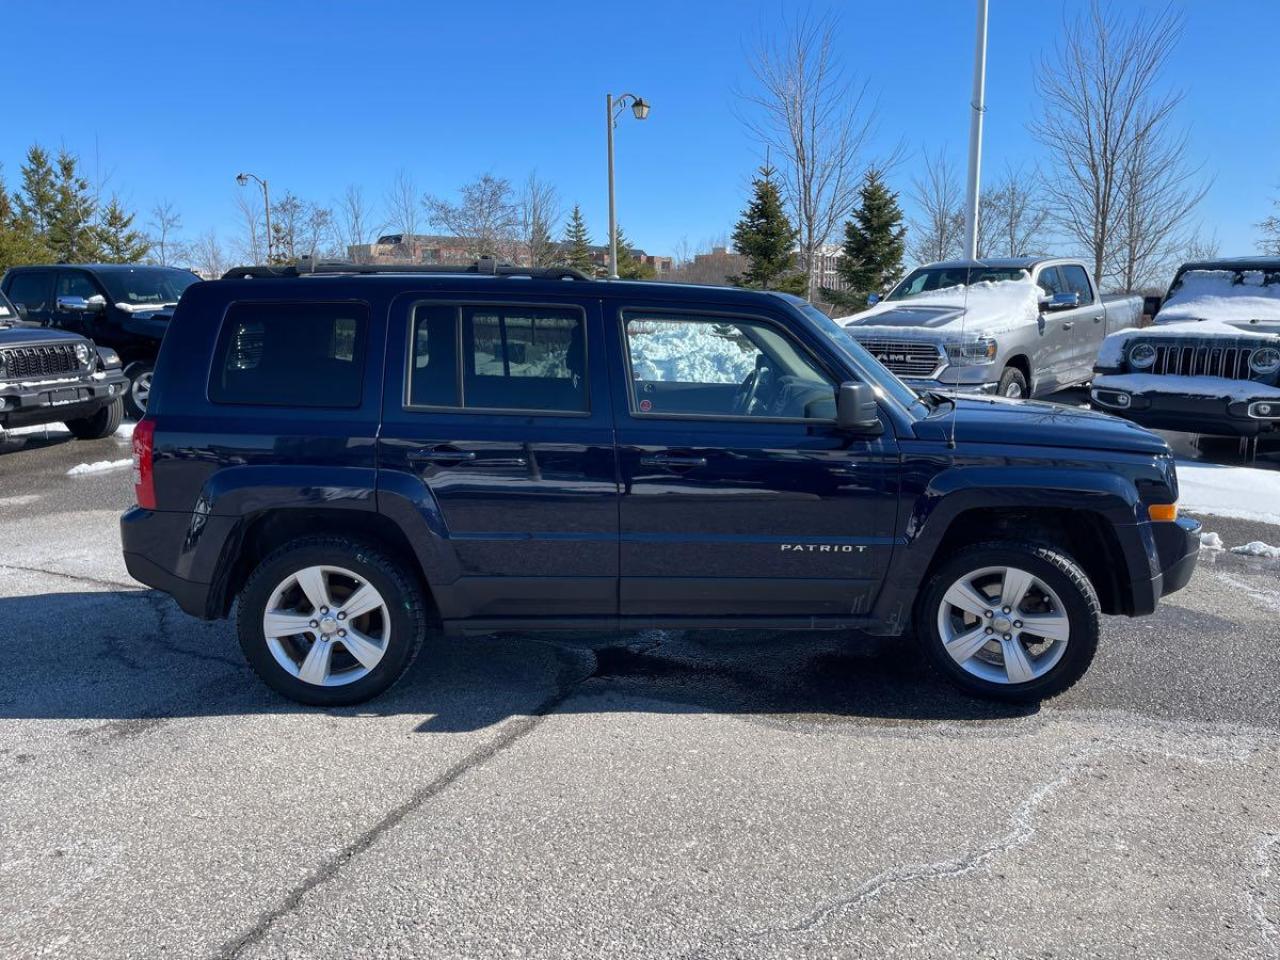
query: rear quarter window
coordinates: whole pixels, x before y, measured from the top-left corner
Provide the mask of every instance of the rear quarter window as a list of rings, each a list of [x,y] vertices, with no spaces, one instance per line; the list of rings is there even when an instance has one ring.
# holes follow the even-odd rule
[[[215,349],[208,388],[209,399],[214,403],[332,408],[352,408],[360,406],[363,390],[364,354],[369,324],[369,308],[361,303],[237,303],[228,308]]]

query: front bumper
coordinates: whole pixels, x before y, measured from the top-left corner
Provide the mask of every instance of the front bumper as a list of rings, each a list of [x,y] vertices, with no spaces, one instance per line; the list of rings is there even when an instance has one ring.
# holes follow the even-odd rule
[[[954,383],[937,380],[928,380],[903,378],[905,383],[918,391],[933,391],[945,393],[953,393],[973,395],[992,395],[998,392],[998,382],[982,383]]]
[[[1095,407],[1148,428],[1213,435],[1251,437],[1270,432],[1280,427],[1280,400],[1273,394],[1241,399],[1201,396],[1190,393],[1134,390],[1122,377],[1114,379],[1104,375],[1094,378],[1091,389],[1091,399]],[[1269,406],[1268,416],[1259,415]],[[1172,376],[1164,379],[1174,382],[1177,378]]]
[[[83,418],[92,415],[107,404],[124,395],[128,387],[128,380],[120,369],[113,369],[88,376],[35,382],[0,382],[0,425],[13,427]]]
[[[1198,558],[1201,523],[1193,518],[1185,517],[1172,522],[1147,522],[1137,526],[1146,557],[1132,556],[1130,563],[1131,600],[1123,612],[1131,616],[1149,615],[1154,612],[1160,599],[1185,587],[1193,574]]]

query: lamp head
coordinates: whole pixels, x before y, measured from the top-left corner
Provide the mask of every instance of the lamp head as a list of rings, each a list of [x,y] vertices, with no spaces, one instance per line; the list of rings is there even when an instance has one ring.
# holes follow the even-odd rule
[[[641,120],[647,119],[650,109],[649,103],[640,97],[636,97],[632,105],[633,113],[636,119]]]
[[[239,173],[236,177],[237,183],[242,186],[246,185],[248,181],[248,176],[244,173]]]

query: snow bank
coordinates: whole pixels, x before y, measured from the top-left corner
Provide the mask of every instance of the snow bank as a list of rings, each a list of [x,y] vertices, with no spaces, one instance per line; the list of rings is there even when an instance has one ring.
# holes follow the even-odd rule
[[[1177,465],[1180,504],[1182,509],[1192,514],[1206,514],[1280,525],[1280,471],[1243,467],[1234,467],[1179,461]]]
[[[130,467],[132,463],[132,458],[109,461],[101,461],[78,464],[67,471],[67,476],[80,476],[105,472]]]
[[[719,326],[703,323],[673,322],[646,319],[628,323],[627,331],[635,378],[645,381],[700,383],[741,383],[754,369],[759,349],[731,325]]]
[[[1216,551],[1224,549],[1224,545],[1220,535],[1215,532],[1202,532],[1200,535],[1200,548]]]
[[[1156,323],[1160,325],[1191,320],[1212,320],[1233,324],[1271,324],[1273,331],[1280,330],[1280,282],[1266,283],[1262,271],[1197,270],[1184,273],[1177,289],[1168,298],[1157,314]]]
[[[1270,545],[1260,541],[1253,541],[1247,544],[1231,548],[1231,553],[1239,555],[1276,560],[1280,560],[1280,547]]]
[[[1122,363],[1129,343],[1134,340],[1157,342],[1168,340],[1180,340],[1189,337],[1216,337],[1267,340],[1280,344],[1275,334],[1264,330],[1242,328],[1214,319],[1200,321],[1186,320],[1166,325],[1143,328],[1130,328],[1116,332],[1105,338],[1099,353],[1098,363],[1105,367],[1115,367]]]
[[[969,285],[959,285],[915,295],[904,300],[884,301],[849,318],[844,323],[858,322],[858,332],[875,327],[874,318],[891,312],[922,307],[947,307],[957,310],[956,317],[929,329],[959,334],[962,324],[966,334],[991,335],[1039,322],[1039,301],[1045,292],[1027,276],[1016,280],[984,281]]]
[[[133,421],[128,421],[123,423],[115,432],[114,436],[123,439],[131,439],[136,425]]]
[[[69,431],[61,422],[5,429],[4,433],[8,436],[38,435],[43,434],[56,435],[69,434]]]
[[[1122,375],[1103,375],[1093,378],[1094,389],[1115,389],[1137,394],[1169,394],[1202,398],[1217,398],[1232,401],[1239,401],[1259,399],[1274,399],[1280,402],[1280,387],[1271,386],[1253,381],[1207,376],[1167,376],[1148,374],[1126,374]]]

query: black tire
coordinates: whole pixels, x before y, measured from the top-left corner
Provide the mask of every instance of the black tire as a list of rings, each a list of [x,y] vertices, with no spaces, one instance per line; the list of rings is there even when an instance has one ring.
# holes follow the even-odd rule
[[[116,398],[91,417],[65,421],[65,425],[75,438],[85,440],[103,439],[114,434],[121,424],[124,414],[123,398]]]
[[[1083,676],[1095,657],[1101,629],[1101,608],[1095,589],[1081,568],[1068,555],[1045,545],[1013,541],[992,541],[968,546],[943,562],[932,574],[920,596],[915,612],[916,636],[930,663],[936,670],[965,691],[986,698],[1012,702],[1037,702],[1065,692]],[[938,614],[947,590],[968,572],[999,566],[1018,567],[1040,580],[1057,594],[1069,619],[1068,638],[1060,660],[1043,675],[1026,683],[995,683],[966,671],[945,649],[938,627]]]
[[[138,361],[128,365],[123,372],[129,381],[124,397],[125,411],[129,418],[136,421],[142,419],[146,412],[145,400],[138,396],[139,389],[145,384],[148,396],[150,391],[150,380],[153,375],[154,369],[152,364],[144,361]]]
[[[240,645],[251,667],[268,686],[291,700],[313,706],[341,706],[362,703],[386,691],[402,677],[419,653],[427,631],[426,602],[416,576],[372,546],[342,537],[319,537],[294,540],[275,550],[258,565],[240,592],[237,626]],[[324,565],[343,567],[374,585],[385,601],[391,619],[389,640],[381,660],[364,677],[342,686],[321,686],[308,683],[290,674],[273,656],[263,631],[263,616],[274,589],[291,575],[307,567]]]
[[[1000,378],[997,392],[999,396],[1021,399],[1025,399],[1031,397],[1027,380],[1022,371],[1014,367],[1006,367]],[[1014,398],[1010,392],[1015,386],[1019,392]]]

